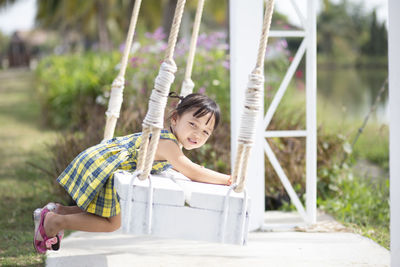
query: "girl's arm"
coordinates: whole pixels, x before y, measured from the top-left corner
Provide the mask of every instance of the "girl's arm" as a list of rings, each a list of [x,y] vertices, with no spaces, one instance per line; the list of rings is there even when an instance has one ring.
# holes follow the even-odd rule
[[[174,169],[178,171],[187,177],[194,181],[208,183],[230,185],[230,176],[205,168],[193,162],[185,156],[177,144],[170,140],[160,139],[156,153],[155,159],[160,160],[166,160],[172,165]]]

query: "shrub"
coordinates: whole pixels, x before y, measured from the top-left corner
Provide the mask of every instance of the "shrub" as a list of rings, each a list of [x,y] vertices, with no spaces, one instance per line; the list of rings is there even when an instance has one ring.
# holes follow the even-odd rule
[[[116,74],[115,66],[119,59],[118,53],[104,54],[86,53],[88,54],[80,54],[56,56],[50,56],[41,60],[36,71],[37,83],[37,89],[41,105],[43,117],[46,124],[57,128],[76,128],[82,126],[90,119],[85,112],[87,106],[96,105],[96,97],[106,91],[110,91],[110,86]]]

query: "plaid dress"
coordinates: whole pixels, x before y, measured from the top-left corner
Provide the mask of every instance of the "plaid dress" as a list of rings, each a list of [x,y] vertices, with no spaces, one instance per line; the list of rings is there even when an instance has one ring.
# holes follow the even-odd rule
[[[138,150],[140,146],[142,137],[142,133],[137,133],[129,135],[114,138],[89,148],[80,153],[68,166],[56,180],[62,185],[79,207],[88,212],[104,217],[111,217],[120,213],[120,209],[119,198],[115,189],[113,179],[113,173],[118,170],[127,170],[132,171],[136,169]],[[154,161],[151,174],[159,173],[172,167],[167,161]],[[177,139],[172,133],[167,130],[161,130],[160,139],[168,139],[178,143]]]

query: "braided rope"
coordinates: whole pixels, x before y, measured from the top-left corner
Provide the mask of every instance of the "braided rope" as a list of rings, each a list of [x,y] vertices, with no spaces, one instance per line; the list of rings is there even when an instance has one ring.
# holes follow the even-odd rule
[[[133,9],[130,23],[127,37],[125,47],[122,58],[120,71],[118,75],[112,84],[111,90],[110,101],[109,99],[108,109],[106,113],[106,123],[104,135],[104,140],[110,139],[113,137],[117,120],[119,118],[121,106],[123,101],[124,79],[125,74],[127,66],[128,59],[135,30],[140,8],[142,0],[136,0]]]
[[[143,125],[141,140],[141,144],[138,157],[137,170],[142,170],[144,169],[144,165],[145,159],[147,153],[150,135],[151,131],[149,126]],[[143,151],[142,153],[140,152]]]
[[[195,85],[191,78],[194,60],[196,49],[199,30],[202,16],[203,12],[204,2],[206,0],[199,0],[198,2],[195,19],[194,22],[192,35],[190,45],[188,57],[188,61],[186,67],[185,76],[184,80],[182,84],[181,93],[180,95],[184,97],[193,92],[193,89]]]
[[[161,129],[157,128],[152,128],[152,136],[150,141],[148,150],[146,154],[144,170],[142,174],[139,177],[140,180],[143,180],[149,177],[152,167],[154,157],[156,153],[158,142],[160,137]]]
[[[238,178],[241,166],[242,158],[243,156],[244,146],[241,142],[240,144],[239,142],[238,147],[235,160],[234,169],[232,173],[232,184],[235,184],[238,180]]]
[[[236,157],[233,175],[233,179],[235,183],[239,182],[234,192],[242,192],[245,186],[247,168],[251,149],[255,139],[257,114],[261,111],[264,89],[264,61],[270,26],[272,17],[274,0],[270,0],[266,3],[264,18],[257,59],[256,67],[249,76],[249,80],[247,85],[247,89],[245,94],[244,109],[241,117],[241,121],[238,138],[238,152],[241,155]]]
[[[168,45],[166,51],[166,59],[172,59],[174,54],[175,46],[176,44],[182,17],[184,8],[186,1],[187,0],[178,0],[176,7],[173,21],[168,41]]]
[[[158,144],[161,130],[163,127],[164,112],[168,98],[168,94],[175,77],[174,75],[177,70],[177,68],[173,58],[174,51],[178,35],[184,8],[186,0],[178,0],[176,7],[173,21],[168,41],[168,45],[166,51],[166,55],[164,60],[160,67],[159,73],[155,80],[155,85],[149,100],[149,107],[145,118],[143,122],[143,128],[149,128],[152,135],[151,141],[149,142],[148,147],[142,147],[139,152],[137,169],[143,171],[139,178],[142,180],[147,178],[151,171],[152,165]],[[145,139],[149,139],[147,135]]]
[[[125,46],[122,61],[121,60],[120,76],[124,77],[125,75],[126,70],[130,51],[131,51],[131,47],[134,34],[136,26],[140,8],[142,0],[135,0],[134,6],[131,19]]]
[[[272,18],[274,4],[274,0],[268,0],[266,4],[266,8],[265,11],[263,24],[262,33],[260,40],[259,48],[258,53],[257,59],[256,68],[264,68],[264,62],[267,44],[269,33],[270,26]]]
[[[240,180],[237,186],[234,190],[236,192],[242,192],[245,186],[246,176],[249,159],[252,146],[248,145],[245,145],[245,146],[242,159],[244,159],[243,160],[240,172]]]

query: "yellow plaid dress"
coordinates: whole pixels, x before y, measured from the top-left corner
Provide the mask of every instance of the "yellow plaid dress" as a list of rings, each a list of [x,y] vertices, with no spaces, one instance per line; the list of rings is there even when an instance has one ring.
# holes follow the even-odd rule
[[[80,153],[68,166],[57,179],[57,180],[65,189],[80,208],[94,214],[104,217],[111,217],[120,213],[120,209],[119,198],[115,189],[113,179],[113,173],[117,170],[127,170],[132,171],[136,169],[138,150],[140,146],[142,137],[142,133],[137,133],[126,136],[117,137],[89,148]],[[151,174],[159,173],[172,167],[167,161],[154,161]],[[160,139],[168,139],[178,143],[177,139],[172,133],[167,130],[161,130]]]

